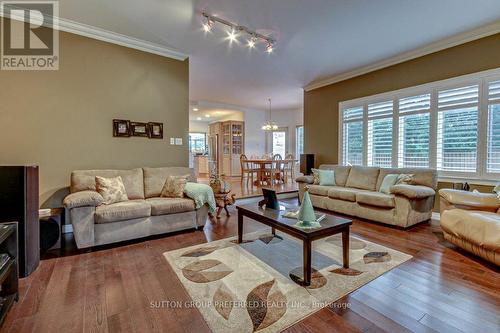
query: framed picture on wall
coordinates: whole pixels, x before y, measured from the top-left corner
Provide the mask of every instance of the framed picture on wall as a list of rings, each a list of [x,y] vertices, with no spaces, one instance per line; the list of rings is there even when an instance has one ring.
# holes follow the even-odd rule
[[[148,125],[147,123],[139,122],[130,122],[130,131],[132,136],[143,137],[148,137]]]
[[[149,129],[148,134],[149,132],[149,137],[155,139],[163,139],[163,123],[151,122],[149,122],[148,125]]]
[[[113,119],[113,136],[116,137],[130,137],[130,120]]]

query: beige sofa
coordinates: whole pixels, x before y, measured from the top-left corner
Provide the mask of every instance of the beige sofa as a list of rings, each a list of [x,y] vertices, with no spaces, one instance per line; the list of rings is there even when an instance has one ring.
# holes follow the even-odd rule
[[[181,167],[165,167],[163,168],[141,168],[130,170],[81,170],[72,172],[71,179],[70,193],[64,200],[64,205],[69,212],[69,218],[71,222],[76,243],[79,248],[84,248],[148,236],[203,226],[208,215],[208,208],[204,206],[196,211],[194,201],[188,198],[160,198],[160,194],[167,177],[171,175],[190,175],[189,181],[196,182],[192,169]],[[121,176],[129,199],[128,201],[106,205],[102,204],[103,198],[95,189],[95,176],[108,177],[114,177]]]
[[[296,179],[299,185],[299,195],[301,199],[307,187],[312,201],[315,207],[405,228],[427,220],[431,218],[437,182],[436,171],[431,169],[386,168],[331,165],[321,165],[319,169],[331,169],[335,171],[336,186],[329,186],[313,185],[313,176],[301,176]],[[384,178],[387,174],[399,174],[401,173],[414,174],[414,180],[413,185],[396,185],[391,188],[391,195],[379,192],[380,187]]]
[[[439,191],[440,199],[440,223],[445,239],[459,247],[465,250],[483,258],[497,265],[500,265],[500,201],[496,194],[477,193],[447,189],[443,189]]]

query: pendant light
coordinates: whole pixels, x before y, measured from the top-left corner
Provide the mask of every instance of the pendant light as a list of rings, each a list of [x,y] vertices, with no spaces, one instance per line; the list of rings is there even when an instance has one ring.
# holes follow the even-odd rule
[[[262,126],[262,130],[267,131],[273,131],[278,130],[279,127],[278,126],[275,122],[272,121],[272,109],[271,100],[270,98],[268,99],[269,105],[269,120]]]

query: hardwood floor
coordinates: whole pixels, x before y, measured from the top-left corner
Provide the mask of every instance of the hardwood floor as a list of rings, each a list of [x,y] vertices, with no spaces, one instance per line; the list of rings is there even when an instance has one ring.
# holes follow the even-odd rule
[[[21,280],[19,301],[7,316],[1,332],[210,332],[208,327],[196,308],[179,308],[157,307],[159,301],[190,301],[189,296],[162,255],[165,251],[236,235],[236,213],[233,205],[231,218],[223,218],[216,224],[207,224],[204,230],[188,232],[80,253],[69,249],[61,255],[42,260],[38,269],[29,277]],[[404,231],[355,219],[352,228],[352,235],[411,254],[414,258],[327,307],[289,328],[286,332],[498,332],[500,325],[500,277],[498,268],[457,249],[443,240],[437,223],[419,225],[412,229]],[[245,233],[257,230],[264,226],[245,222]]]
[[[262,195],[262,186],[256,186],[246,181],[246,177],[242,183],[240,177],[223,177],[223,180],[227,182],[231,185],[232,193],[236,194],[236,198],[245,198],[258,196]],[[298,184],[294,180],[288,179],[286,183],[277,183],[271,186],[264,186],[264,187],[273,189],[278,193],[289,193],[298,191]],[[210,183],[209,182],[209,178],[200,177],[202,178],[198,178],[198,182],[206,184]]]

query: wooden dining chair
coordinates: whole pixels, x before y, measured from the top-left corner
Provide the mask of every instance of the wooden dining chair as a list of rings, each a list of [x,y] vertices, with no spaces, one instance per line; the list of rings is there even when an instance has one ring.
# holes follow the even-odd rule
[[[278,182],[283,181],[283,167],[282,156],[279,154],[275,154],[272,158],[271,169],[269,170],[270,174],[270,179],[271,185],[274,185],[275,180],[278,180]]]
[[[248,185],[248,181],[251,180],[252,185],[254,181],[254,173],[257,173],[258,171],[257,169],[253,167],[252,163],[248,162],[248,158],[245,154],[241,154],[240,156],[241,176],[241,182],[243,182],[246,174],[247,183]]]
[[[293,154],[290,153],[286,155],[284,164],[283,169],[284,178],[284,182],[287,182],[287,179],[289,175],[291,180],[295,179],[294,178],[295,168],[295,158]]]

